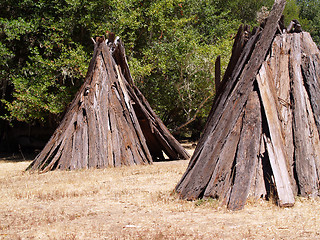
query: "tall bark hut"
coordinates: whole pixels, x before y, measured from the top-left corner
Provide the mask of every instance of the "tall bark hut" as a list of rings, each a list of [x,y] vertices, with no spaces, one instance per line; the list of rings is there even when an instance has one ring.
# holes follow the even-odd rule
[[[248,26],[240,26],[234,44],[230,61],[217,93],[202,136],[186,171],[175,189],[182,198],[191,200],[210,197],[219,199],[231,209],[235,210],[243,208],[248,197],[259,198],[275,195],[280,206],[292,206],[295,201],[294,196],[298,194],[304,196],[319,196],[320,166],[320,147],[319,143],[320,119],[320,52],[308,33],[301,31],[301,27],[297,21],[293,21],[287,29],[284,28],[282,14],[286,0],[277,0],[274,5],[272,10],[264,25],[251,31]]]
[[[109,34],[107,42],[104,38],[98,37],[95,42],[93,57],[89,66],[85,82],[76,95],[60,124],[42,151],[29,166],[27,170],[37,170],[43,172],[58,169],[68,169],[68,170],[94,167],[99,168],[115,166],[152,163],[154,159],[163,159],[163,151],[171,159],[188,159],[188,154],[175,138],[171,135],[169,131],[151,108],[147,101],[132,81],[123,46],[119,38],[115,39],[113,34]]]

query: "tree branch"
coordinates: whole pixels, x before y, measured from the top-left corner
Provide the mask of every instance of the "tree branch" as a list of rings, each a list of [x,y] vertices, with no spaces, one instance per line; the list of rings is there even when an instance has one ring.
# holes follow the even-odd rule
[[[205,98],[198,107],[195,113],[192,118],[188,120],[188,121],[176,128],[175,129],[173,132],[177,132],[188,125],[195,120],[198,114],[204,105],[212,96],[212,94],[211,94]]]

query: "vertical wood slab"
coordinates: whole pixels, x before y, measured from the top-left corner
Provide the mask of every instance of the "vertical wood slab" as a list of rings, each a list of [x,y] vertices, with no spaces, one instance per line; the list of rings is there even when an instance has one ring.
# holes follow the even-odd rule
[[[83,140],[82,147],[82,158],[79,160],[81,164],[80,167],[81,168],[88,168],[89,154],[89,147],[88,130],[88,125],[86,117],[84,117],[83,128],[83,132],[82,136]],[[83,108],[81,111],[83,112]]]
[[[237,122],[234,128],[231,132],[227,140],[226,144],[225,144],[221,153],[216,167],[215,168],[207,187],[204,193],[204,197],[208,198],[209,197],[213,198],[217,198],[227,203],[229,199],[226,199],[227,195],[228,189],[231,189],[232,178],[234,169],[233,170],[233,165],[235,158],[241,132],[243,119],[243,114],[241,114],[237,121]]]
[[[303,32],[300,34],[301,38],[301,46],[302,52],[309,56],[320,56],[320,51],[318,47],[314,41],[313,41],[311,36],[310,33],[306,32]]]
[[[282,136],[284,140],[284,146],[286,153],[287,159],[287,166],[289,173],[291,184],[293,191],[296,196],[298,189],[296,182],[294,178],[294,146],[293,142],[292,115],[291,90],[291,85],[289,71],[289,55],[291,47],[292,38],[292,34],[284,34],[282,35],[276,36],[272,46],[271,55],[270,59],[268,61],[270,68],[271,78],[273,79],[276,92],[276,96],[275,100],[278,104],[277,105],[279,120],[281,127],[282,132]]]
[[[109,85],[107,84],[101,84],[99,93],[96,93],[98,100],[99,98],[98,107],[99,115],[98,119],[99,123],[99,129],[101,136],[101,142],[102,146],[101,152],[102,156],[100,166],[101,168],[105,166],[111,166],[113,165],[109,165],[108,158],[108,144],[110,143],[110,139],[108,136],[108,128],[109,118],[108,114],[110,103],[108,97],[108,93]],[[100,73],[102,79],[108,79],[109,75],[107,71],[104,71]],[[108,69],[107,68],[104,61],[104,69]]]
[[[307,102],[309,100],[304,87],[301,69],[301,59],[300,36],[299,34],[293,34],[293,42],[290,57],[290,73],[292,77],[292,93],[294,101],[293,102],[293,114],[294,118],[293,126],[295,150],[295,162],[300,194],[303,196],[315,196],[318,192],[318,188],[317,175],[312,143],[310,136],[311,130],[309,125],[307,107]]]
[[[319,196],[320,172],[320,139],[319,134],[315,121],[314,113],[313,113],[311,105],[309,101],[306,101],[307,107],[308,118],[308,122],[310,129],[310,135],[309,135],[312,145],[313,150],[313,154],[314,162],[316,170],[316,175],[315,177],[317,178],[316,183],[317,191],[312,195],[313,197],[318,196]],[[307,96],[306,90],[305,92],[305,96]]]
[[[315,120],[318,130],[319,133],[320,131],[320,94],[319,96],[320,88],[320,76],[316,76],[318,71],[320,74],[320,66],[317,66],[317,64],[314,60],[315,55],[320,52],[320,51],[312,51],[312,55],[307,53],[311,51],[309,49],[308,51],[308,46],[313,45],[309,43],[313,39],[309,39],[311,35],[303,34],[301,39],[301,43],[303,51],[302,62],[302,72],[304,79],[304,83],[309,97],[314,115]]]
[[[100,158],[98,151],[99,146],[98,145],[99,138],[100,136],[99,132],[97,128],[97,123],[95,114],[95,110],[93,105],[96,101],[95,96],[95,84],[99,77],[99,71],[103,71],[103,64],[102,60],[101,55],[98,55],[92,79],[91,88],[86,97],[85,106],[87,116],[89,133],[88,135],[89,141],[89,159],[88,164],[90,168],[95,167],[97,167],[97,164]]]
[[[248,195],[248,198],[258,199],[261,198],[265,198],[267,195],[266,185],[265,183],[264,176],[263,163],[263,159],[265,152],[265,145],[263,137],[263,135],[261,135],[259,152],[258,161],[258,162],[255,173],[254,172],[253,182],[250,191]]]
[[[239,210],[243,208],[245,204],[250,190],[255,181],[256,169],[258,165],[258,159],[260,151],[260,139],[262,132],[262,122],[260,104],[259,98],[257,92],[252,90],[248,98],[244,113],[243,125],[242,128],[236,156],[235,161],[235,171],[234,184],[233,184],[228,204],[228,208],[232,210]]]
[[[72,149],[72,154],[71,158],[74,160],[71,160],[70,169],[76,169],[80,166],[80,162],[83,158],[82,157],[82,152],[80,148],[81,148],[82,143],[82,139],[83,131],[82,133],[83,128],[79,128],[79,124],[80,125],[82,120],[81,117],[83,117],[79,114],[77,114],[77,120],[75,121],[74,128],[74,137]]]
[[[275,182],[277,190],[279,201],[279,206],[293,206],[295,201],[288,170],[286,162],[288,162],[285,150],[285,142],[283,138],[283,134],[281,126],[279,122],[278,109],[274,84],[267,64],[262,64],[261,68],[257,76],[257,80],[259,88],[261,98],[267,120],[269,130],[271,137],[271,144],[273,148],[275,157],[271,159],[269,151],[268,152],[273,173],[275,178]]]
[[[311,38],[310,34],[302,33],[301,39],[301,43],[303,51],[302,60],[302,71],[304,82],[305,87],[310,101],[311,102],[307,101],[307,110],[309,118],[309,124],[311,128],[311,135],[312,145],[314,149],[315,159],[314,157],[317,172],[318,180],[318,184],[320,181],[320,152],[319,154],[320,146],[319,140],[320,126],[320,82],[320,66],[318,62],[318,56],[320,56],[320,52],[315,45]]]

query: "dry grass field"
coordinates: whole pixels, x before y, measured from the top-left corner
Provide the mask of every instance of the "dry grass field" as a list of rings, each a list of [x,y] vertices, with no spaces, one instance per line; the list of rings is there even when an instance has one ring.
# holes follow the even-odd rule
[[[243,211],[232,212],[220,206],[216,200],[200,201],[184,201],[178,199],[173,190],[187,167],[188,161],[181,161],[161,162],[146,166],[123,167],[114,169],[71,171],[56,171],[43,174],[32,174],[23,171],[31,161],[14,161],[4,159],[0,161],[0,239],[320,239],[320,200],[298,198],[296,205],[292,208],[279,208],[270,202],[262,201],[248,203]]]

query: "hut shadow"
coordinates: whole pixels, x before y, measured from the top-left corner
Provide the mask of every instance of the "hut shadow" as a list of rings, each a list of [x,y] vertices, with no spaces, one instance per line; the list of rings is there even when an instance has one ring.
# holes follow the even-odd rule
[[[24,153],[18,152],[14,152],[12,153],[0,153],[0,162],[17,162],[33,161],[37,155],[38,154],[37,152],[31,153]]]

